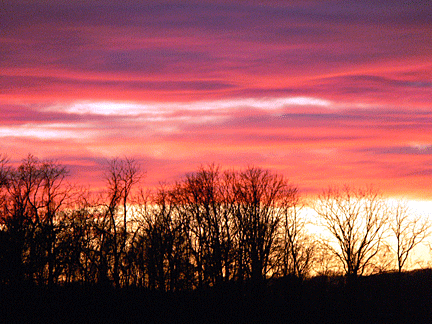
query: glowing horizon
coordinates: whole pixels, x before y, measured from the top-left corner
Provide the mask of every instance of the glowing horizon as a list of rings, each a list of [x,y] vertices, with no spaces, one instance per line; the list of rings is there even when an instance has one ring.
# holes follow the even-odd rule
[[[372,184],[389,196],[426,200],[432,200],[432,34],[431,7],[420,2],[388,1],[381,2],[333,1],[252,1],[248,2],[206,1],[127,1],[42,2],[17,0],[6,2],[0,16],[2,23],[0,39],[0,151],[17,163],[30,153],[42,159],[56,159],[70,168],[72,179],[100,186],[105,160],[117,156],[130,156],[141,162],[147,173],[144,184],[153,188],[161,181],[173,181],[202,165],[216,163],[225,168],[255,165],[284,175],[304,193],[316,193],[329,186],[348,183],[357,186]]]

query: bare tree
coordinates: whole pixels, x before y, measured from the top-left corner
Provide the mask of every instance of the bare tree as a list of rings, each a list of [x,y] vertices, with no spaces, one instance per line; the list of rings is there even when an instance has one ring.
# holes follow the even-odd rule
[[[56,244],[58,231],[57,227],[58,223],[56,219],[61,209],[72,196],[72,186],[65,184],[65,180],[68,174],[67,168],[54,161],[44,161],[40,167],[41,169],[41,175],[43,182],[43,186],[41,198],[43,209],[43,218],[44,230],[46,237],[47,246],[48,276],[48,283],[52,285],[62,270],[62,265],[59,265],[57,261],[57,251]]]
[[[9,160],[7,156],[5,155],[0,154],[0,189],[2,189],[6,186],[8,178],[8,175],[10,171]]]
[[[119,204],[121,204],[123,209],[123,231],[125,235],[127,232],[127,213],[128,209],[127,206],[133,186],[137,184],[142,179],[143,173],[139,164],[132,158],[127,157],[123,159],[115,158],[108,162],[108,168],[106,172],[106,177],[108,188],[110,213],[114,213]]]
[[[54,161],[42,161],[29,154],[16,169],[6,166],[4,158],[0,161],[1,167],[0,175],[3,186],[2,199],[2,222],[6,228],[11,242],[14,246],[15,254],[12,258],[16,264],[16,271],[18,276],[44,283],[53,284],[56,279],[55,273],[59,274],[56,256],[56,239],[58,232],[57,225],[55,221],[56,216],[71,195],[71,188],[64,182],[68,172],[65,167]]]
[[[391,209],[390,229],[396,242],[394,250],[397,258],[397,268],[399,273],[401,273],[405,265],[412,250],[427,237],[429,233],[430,223],[425,219],[411,211],[406,202],[400,201]]]
[[[137,210],[134,217],[136,228],[130,243],[131,263],[127,266],[134,267],[131,277],[132,282],[148,288],[164,291],[175,291],[193,288],[193,277],[194,273],[193,256],[190,252],[189,239],[190,234],[188,220],[183,219],[184,215],[179,214],[177,185],[171,186],[161,185],[155,193],[141,191],[136,207]]]
[[[278,254],[279,262],[279,272],[283,275],[293,275],[301,279],[305,278],[310,271],[313,262],[314,254],[316,248],[313,239],[307,234],[306,227],[307,222],[301,212],[302,207],[297,191],[293,191],[293,197],[285,197],[290,200],[285,204],[284,204],[282,220],[280,226],[279,242],[278,243],[280,251]]]
[[[289,185],[286,179],[280,176],[258,168],[249,167],[238,175],[238,179],[234,182],[235,188],[237,210],[234,211],[234,216],[240,249],[238,270],[240,275],[240,281],[243,275],[243,265],[245,260],[249,265],[244,269],[248,271],[253,282],[258,283],[262,281],[270,271],[271,267],[272,256],[277,250],[276,242],[278,228],[282,219],[284,210],[288,204],[293,203],[291,199],[295,197],[297,189]]]
[[[338,257],[327,247],[331,245],[327,242],[322,241],[317,243],[314,250],[313,267],[313,272],[318,276],[324,276],[329,277],[339,275],[342,273],[341,270]]]
[[[125,255],[128,233],[127,228],[128,220],[127,216],[128,204],[132,188],[136,184],[141,180],[142,174],[139,164],[133,159],[129,158],[122,159],[114,158],[108,162],[108,167],[105,175],[107,183],[107,199],[108,203],[107,208],[107,212],[109,217],[108,232],[110,239],[110,248],[113,258],[113,278],[116,286],[120,286],[120,269],[122,265],[121,257]],[[122,228],[118,228],[119,224],[117,220],[119,206],[121,206],[123,215],[123,224]]]
[[[176,203],[176,212],[183,220],[184,224],[188,227],[189,235],[187,235],[189,242],[189,246],[194,258],[198,286],[209,285],[213,285],[227,279],[226,275],[230,272],[224,272],[226,257],[225,249],[227,246],[230,234],[230,230],[229,223],[226,222],[226,205],[224,201],[224,192],[226,188],[218,166],[214,165],[210,165],[207,167],[201,167],[196,173],[188,174],[182,182],[177,183],[175,191]]]
[[[330,233],[335,242],[327,245],[332,252],[341,262],[345,273],[349,279],[354,279],[363,274],[367,267],[380,250],[383,235],[388,217],[386,212],[384,200],[374,189],[353,189],[346,186],[341,189],[337,188],[331,188],[320,195],[314,208],[321,220],[323,225]]]

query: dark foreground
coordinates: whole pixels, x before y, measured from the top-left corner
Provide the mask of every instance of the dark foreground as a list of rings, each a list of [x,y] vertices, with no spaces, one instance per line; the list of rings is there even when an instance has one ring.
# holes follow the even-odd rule
[[[385,274],[361,278],[356,285],[347,285],[342,278],[316,277],[301,283],[295,280],[285,278],[270,282],[261,288],[245,285],[240,286],[236,284],[192,292],[172,293],[161,293],[132,288],[124,289],[73,286],[48,288],[25,285],[13,286],[1,286],[0,297],[0,323],[32,322],[123,323],[135,322],[140,323],[229,323],[340,323],[432,323],[432,269],[403,274]]]

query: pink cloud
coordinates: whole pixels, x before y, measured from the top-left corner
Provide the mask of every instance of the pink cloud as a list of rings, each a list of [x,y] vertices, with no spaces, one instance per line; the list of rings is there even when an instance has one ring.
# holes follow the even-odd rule
[[[306,191],[313,192],[333,182],[376,182],[391,193],[403,192],[430,197],[431,157],[429,150],[416,150],[415,144],[428,148],[432,143],[431,131],[432,66],[429,62],[432,43],[431,7],[417,3],[393,2],[347,1],[342,5],[336,1],[264,1],[234,2],[230,1],[102,2],[95,6],[94,1],[66,2],[50,1],[36,2],[18,0],[6,4],[7,9],[1,13],[2,31],[0,38],[0,151],[18,160],[30,152],[42,158],[59,158],[72,168],[75,179],[98,185],[105,158],[129,155],[141,160],[148,171],[148,186],[192,171],[201,164],[216,162],[226,166],[260,165],[285,174]]]

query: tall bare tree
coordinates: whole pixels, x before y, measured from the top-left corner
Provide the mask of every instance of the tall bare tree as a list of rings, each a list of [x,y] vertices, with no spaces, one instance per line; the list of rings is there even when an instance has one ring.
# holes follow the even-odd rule
[[[408,206],[407,202],[398,201],[391,211],[390,228],[396,242],[394,250],[395,250],[397,261],[397,268],[399,273],[401,273],[413,249],[428,236],[430,227],[431,226],[427,219],[423,218],[419,215],[414,213]]]
[[[302,207],[298,193],[299,192],[293,191],[293,196],[286,198],[290,200],[284,207],[282,220],[280,225],[278,246],[280,250],[278,254],[279,264],[278,272],[282,275],[293,275],[301,279],[303,279],[309,274],[314,260],[315,244],[314,239],[308,235],[306,228],[307,222],[305,218],[301,213]]]
[[[380,250],[384,231],[388,219],[386,207],[384,200],[376,191],[370,188],[366,189],[354,189],[346,186],[342,188],[330,188],[320,195],[314,208],[321,220],[324,227],[327,228],[333,239],[333,244],[328,244],[328,247],[332,252],[341,262],[345,273],[349,279],[354,279],[363,274],[367,267]]]
[[[226,221],[226,205],[224,201],[224,192],[226,188],[223,183],[223,179],[217,165],[210,165],[207,167],[202,167],[195,173],[188,174],[184,180],[177,184],[175,194],[177,202],[176,205],[178,214],[188,226],[189,232],[188,238],[190,248],[193,254],[197,272],[198,286],[211,285],[218,283],[227,278],[226,276],[229,272],[224,272],[227,266],[226,261],[226,255],[227,241],[230,235],[230,223]]]
[[[126,255],[125,252],[127,246],[128,230],[127,232],[128,216],[128,204],[133,186],[141,180],[143,174],[139,165],[134,159],[125,157],[124,159],[115,158],[109,161],[105,176],[107,183],[107,211],[109,218],[108,233],[110,237],[110,248],[113,258],[113,278],[116,286],[120,286],[120,271],[122,266],[122,262],[121,258]],[[119,229],[118,212],[121,205],[123,219],[122,228]]]
[[[70,187],[64,182],[68,172],[65,167],[54,161],[41,161],[32,155],[28,155],[17,168],[6,167],[4,158],[1,167],[0,175],[4,189],[2,195],[3,210],[1,219],[15,248],[15,257],[11,257],[17,264],[17,275],[21,277],[25,274],[28,279],[44,283],[53,284],[56,279],[54,274],[59,272],[56,268],[56,237],[58,232],[55,221],[56,216],[72,193]]]
[[[245,260],[248,265],[245,269],[250,275],[253,282],[258,283],[262,281],[266,276],[271,268],[272,257],[276,250],[277,231],[283,216],[284,208],[289,204],[294,202],[291,199],[295,198],[296,188],[290,186],[285,178],[262,169],[250,167],[238,174],[238,179],[234,182],[235,188],[237,210],[233,211],[240,244],[238,271],[240,271],[239,279],[241,280],[243,275],[243,265]]]

